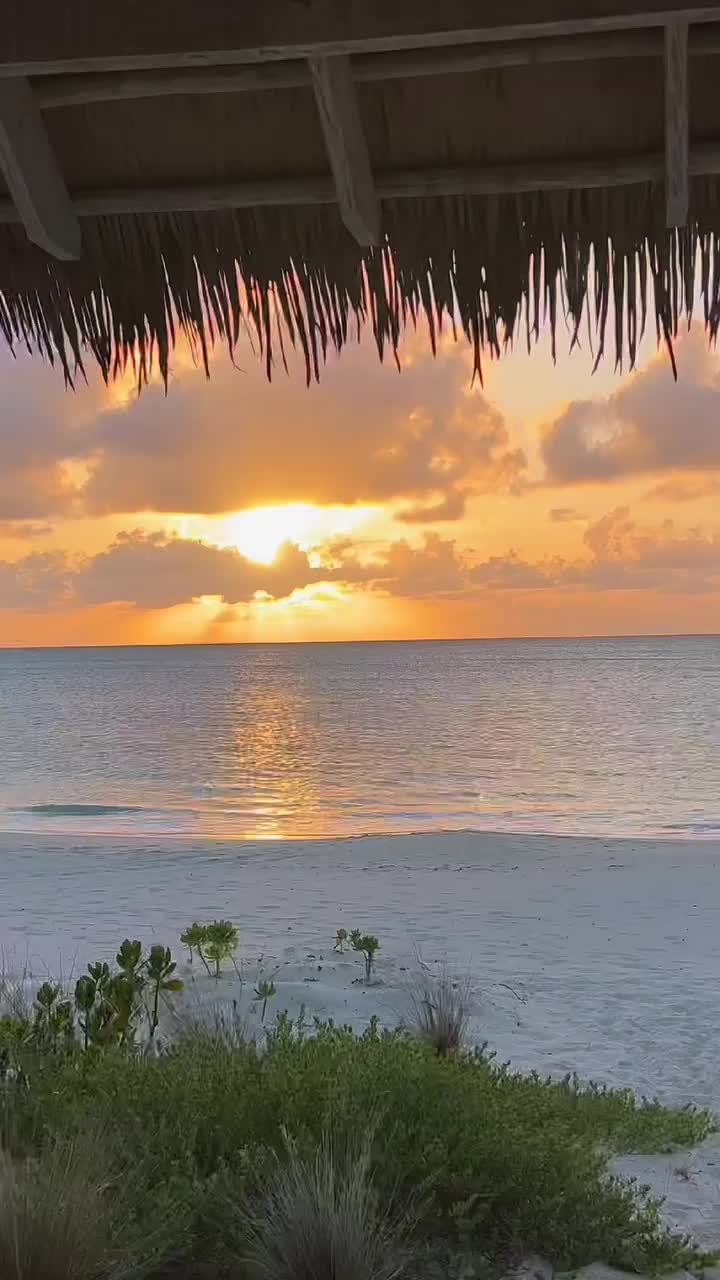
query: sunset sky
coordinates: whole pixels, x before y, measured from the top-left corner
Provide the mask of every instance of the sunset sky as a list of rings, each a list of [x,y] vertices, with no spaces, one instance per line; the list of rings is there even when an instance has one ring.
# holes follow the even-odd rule
[[[422,333],[405,338],[400,371],[380,364],[369,341],[331,360],[320,385],[306,389],[300,367],[268,384],[250,347],[214,357],[210,382],[183,349],[177,353],[167,396],[158,381],[138,397],[130,376],[108,389],[94,375],[73,393],[40,359],[0,351],[0,644],[33,645],[720,632],[720,356],[707,350],[700,326],[677,345],[680,382],[675,387],[667,358],[647,339],[636,373],[617,375],[608,359],[594,376],[588,348],[552,361],[547,339],[529,356],[521,349],[484,366],[484,387],[472,385],[469,349],[446,339],[434,360]]]

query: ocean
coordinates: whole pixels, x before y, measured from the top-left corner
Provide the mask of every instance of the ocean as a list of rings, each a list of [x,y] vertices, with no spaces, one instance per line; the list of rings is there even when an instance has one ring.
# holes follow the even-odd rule
[[[0,651],[0,831],[49,834],[272,839],[462,830],[700,838],[720,835],[720,637],[158,647]]]

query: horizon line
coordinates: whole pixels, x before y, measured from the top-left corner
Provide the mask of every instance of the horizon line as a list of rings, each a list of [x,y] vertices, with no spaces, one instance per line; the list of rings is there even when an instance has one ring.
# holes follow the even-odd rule
[[[720,639],[720,632],[622,632],[620,633],[518,636],[514,635],[490,636],[367,638],[346,639],[197,641],[129,643],[118,642],[83,644],[46,645],[0,644],[0,653],[31,652],[82,651],[108,649],[126,650],[137,649],[266,647],[297,647],[343,645],[458,644],[474,644],[566,642],[615,640]]]

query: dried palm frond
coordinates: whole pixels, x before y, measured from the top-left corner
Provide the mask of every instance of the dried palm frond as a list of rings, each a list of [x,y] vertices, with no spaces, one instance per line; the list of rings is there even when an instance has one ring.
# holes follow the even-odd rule
[[[385,239],[381,246],[363,250],[350,238],[333,206],[107,216],[83,219],[83,256],[79,262],[55,262],[29,243],[20,226],[0,226],[0,328],[11,347],[22,343],[60,365],[70,383],[82,372],[90,353],[108,380],[131,365],[142,387],[156,361],[164,380],[178,332],[184,334],[208,373],[211,346],[220,341],[233,351],[242,331],[248,332],[270,376],[292,346],[302,353],[307,381],[318,378],[329,350],[338,350],[366,324],[371,325],[380,358],[396,355],[404,329],[424,316],[433,348],[442,326],[459,327],[471,345],[478,375],[483,351],[495,356],[521,335],[530,346],[547,323],[555,351],[558,325],[565,315],[569,346],[578,340],[586,321],[598,360],[603,356],[612,302],[615,363],[634,362],[648,311],[654,316],[658,339],[671,346],[683,318],[691,318],[696,280],[702,296],[705,324],[714,342],[720,320],[720,184],[715,176],[693,179],[690,221],[685,230],[666,230],[663,184],[480,197],[435,197],[383,201]]]

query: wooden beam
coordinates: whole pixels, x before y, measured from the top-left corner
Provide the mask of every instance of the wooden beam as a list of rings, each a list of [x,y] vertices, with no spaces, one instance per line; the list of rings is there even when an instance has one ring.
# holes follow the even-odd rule
[[[381,222],[380,207],[373,177],[348,56],[309,60],[309,65],[316,102],[342,220],[355,239],[363,246],[378,244],[381,237]]]
[[[664,181],[665,157],[658,153],[584,163],[549,162],[475,169],[462,168],[380,172],[374,176],[378,199],[412,198],[434,196],[497,195],[549,190],[592,189]],[[303,178],[170,188],[96,191],[76,194],[72,201],[76,217],[173,212],[199,212],[225,209],[333,205],[337,198],[332,178]],[[720,143],[707,143],[691,148],[689,166],[690,176],[720,176]],[[11,200],[0,200],[0,224],[21,221]]]
[[[392,53],[358,55],[352,59],[352,73],[355,83],[371,82],[492,70],[501,68],[607,60],[659,58],[664,55],[663,31],[649,31],[569,37],[431,49],[406,50]],[[312,86],[311,72],[306,61],[294,60],[286,62],[242,65],[212,68],[73,74],[37,77],[33,85],[39,107],[47,109],[109,101],[130,100],[178,95],[204,95],[251,92]],[[702,27],[689,33],[688,55],[720,55],[720,28]]]
[[[668,227],[684,227],[687,223],[689,204],[689,112],[688,89],[688,23],[669,23],[665,28],[664,40],[665,50],[664,72],[665,94],[665,157],[666,221]]]
[[[79,258],[81,249],[81,234],[80,227],[47,137],[39,109],[26,79],[0,80],[0,166],[13,201],[29,239],[55,257],[66,259]]]
[[[123,71],[281,61],[291,59],[446,46],[659,27],[671,22],[705,23],[720,20],[720,4],[683,0],[490,0],[395,0],[318,0],[302,5],[295,0],[266,0],[256,5],[229,0],[215,0],[199,9],[195,0],[125,0],[122,5],[98,4],[96,0],[5,0],[0,28],[0,75],[36,75],[69,72]]]

